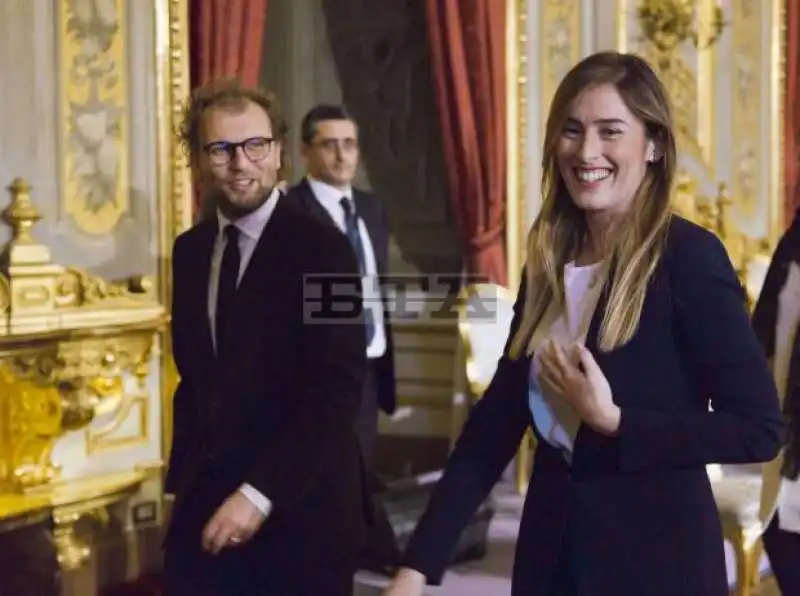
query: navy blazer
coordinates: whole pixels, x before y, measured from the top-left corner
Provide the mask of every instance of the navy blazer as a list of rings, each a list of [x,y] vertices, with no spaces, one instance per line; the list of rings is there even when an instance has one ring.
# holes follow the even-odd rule
[[[618,436],[608,438],[582,424],[576,438],[571,467],[557,450],[539,438],[520,528],[513,574],[512,596],[545,595],[560,555],[569,557],[580,595],[608,596],[728,596],[722,532],[705,465],[711,463],[764,462],[778,454],[783,424],[776,390],[762,349],[753,332],[745,306],[744,295],[722,243],[712,233],[678,216],[672,217],[664,253],[648,289],[637,333],[625,346],[605,353],[598,350],[598,333],[607,298],[605,291],[593,316],[586,343],[607,378],[622,414]],[[486,393],[472,411],[446,467],[445,473],[408,547],[404,564],[425,573],[430,583],[439,583],[461,529],[481,501],[486,497],[515,452],[528,425],[534,427],[528,405],[529,356],[513,361],[505,354]],[[524,282],[517,298],[511,336],[518,329],[526,289]]]

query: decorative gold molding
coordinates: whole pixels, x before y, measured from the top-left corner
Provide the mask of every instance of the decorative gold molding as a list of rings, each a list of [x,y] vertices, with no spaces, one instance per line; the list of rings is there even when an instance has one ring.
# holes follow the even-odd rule
[[[83,566],[91,557],[92,547],[76,535],[75,526],[80,519],[87,516],[97,519],[106,524],[110,520],[109,507],[132,496],[146,478],[146,474],[141,471],[130,472],[76,482],[68,485],[53,487],[46,497],[49,504],[52,508],[52,516],[54,524],[53,539],[56,547],[58,563],[62,571],[73,571]]]
[[[718,107],[716,93],[717,88],[718,46],[715,38],[721,34],[718,29],[721,12],[716,0],[701,0],[699,19],[699,27],[700,37],[704,39],[715,39],[715,43],[701,44],[697,51],[697,84],[698,90],[697,113],[697,141],[709,176],[712,180],[717,180],[717,117]]]
[[[570,68],[581,59],[581,2],[574,0],[543,0],[540,9],[540,80],[541,103],[540,103],[542,128],[544,132],[552,98],[558,85]]]
[[[149,367],[141,365],[133,368],[138,387],[136,392],[129,392],[125,386],[127,380],[119,376],[110,378],[102,377],[95,379],[90,383],[92,391],[98,396],[98,403],[95,409],[95,418],[110,417],[107,422],[98,428],[91,426],[86,428],[86,447],[87,455],[147,443],[149,439],[149,413],[147,387]],[[135,411],[136,428],[132,434],[120,434],[120,430]]]
[[[520,282],[520,274],[524,263],[528,213],[527,197],[528,70],[527,0],[507,0],[506,29],[506,123],[507,145],[506,214],[506,248],[508,288],[517,288]]]
[[[786,38],[786,0],[771,0],[770,21],[770,61],[771,69],[769,82],[770,86],[769,127],[769,153],[773,158],[770,164],[769,175],[768,239],[771,250],[776,246],[785,229],[784,214],[784,196],[785,162],[786,158],[783,133],[785,124],[784,102],[785,96]]]
[[[783,137],[784,116],[785,18],[786,0],[731,0],[731,36],[733,73],[731,83],[730,143],[731,147],[731,201],[735,219],[741,222],[764,220],[764,228],[750,232],[766,242],[767,251],[773,249],[784,230],[783,214],[784,192],[784,165],[785,161]]]
[[[159,193],[158,214],[159,245],[160,249],[158,294],[162,304],[169,308],[172,301],[172,245],[176,237],[192,224],[191,179],[185,156],[175,136],[176,126],[181,115],[182,106],[190,91],[189,69],[188,14],[188,0],[155,0],[157,76]],[[179,380],[172,356],[171,339],[167,329],[161,336],[160,388],[161,398],[161,432],[162,456],[167,459],[172,438],[172,396]]]
[[[12,201],[2,215],[14,232],[3,250],[0,273],[0,383],[0,490],[21,492],[49,483],[58,473],[50,458],[55,440],[66,432],[86,428],[93,420],[104,398],[101,388],[107,383],[120,383],[130,373],[140,380],[148,376],[154,337],[164,323],[164,309],[157,301],[151,280],[139,277],[117,283],[106,282],[84,271],[62,267],[52,262],[49,249],[34,240],[29,230],[41,217],[30,196],[30,186],[19,178],[11,185]]]
[[[617,51],[625,53],[629,52],[629,27],[631,11],[630,4],[631,0],[616,0],[616,14],[615,18],[616,36],[616,47]]]
[[[59,46],[61,86],[62,131],[60,152],[62,156],[61,179],[65,211],[82,231],[92,235],[106,234],[115,228],[119,220],[129,210],[128,147],[129,115],[127,105],[128,68],[125,54],[126,38],[125,8],[122,0],[105,1],[103,10],[81,10],[79,3],[66,0],[56,2],[59,13]]]
[[[0,434],[0,488],[22,489],[48,483],[57,476],[58,470],[51,460],[54,444],[62,429],[62,397],[54,386],[42,386],[34,378],[22,379],[15,376],[9,366],[5,365],[0,368],[0,400],[0,428],[7,430]]]
[[[767,83],[769,75],[760,63],[763,39],[762,29],[764,12],[762,0],[731,0],[731,12],[732,72],[730,93],[731,101],[730,124],[731,135],[730,144],[732,152],[731,191],[737,202],[737,208],[742,216],[750,218],[756,216],[761,193],[764,164],[758,133],[762,119],[761,109],[764,104],[765,95],[769,90]]]
[[[753,237],[747,246],[762,246],[765,238],[773,247],[783,230],[782,214],[783,200],[783,72],[785,45],[783,26],[786,0],[732,0],[724,4],[724,14],[715,0],[697,0],[691,9],[696,11],[698,37],[715,42],[698,43],[699,49],[684,44],[667,55],[652,43],[638,39],[631,31],[644,28],[634,0],[617,0],[617,46],[621,51],[636,51],[649,60],[658,71],[673,100],[680,152],[686,174],[707,191],[720,180],[728,180],[731,222],[737,231]],[[729,110],[720,113],[719,97],[730,97]],[[724,35],[718,40],[721,18],[725,19]],[[730,54],[724,61],[726,70],[720,75],[723,54]],[[726,92],[720,95],[719,84],[725,85]],[[731,149],[719,153],[722,143]],[[653,0],[652,6],[666,7]]]

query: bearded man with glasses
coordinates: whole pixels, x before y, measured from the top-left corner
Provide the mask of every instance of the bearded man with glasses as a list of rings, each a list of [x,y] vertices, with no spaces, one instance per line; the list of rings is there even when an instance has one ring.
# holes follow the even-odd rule
[[[174,397],[174,436],[165,489],[175,497],[165,543],[167,594],[282,596],[289,594],[351,595],[353,575],[371,511],[363,482],[364,472],[353,422],[358,410],[366,368],[365,339],[358,264],[346,237],[303,212],[276,189],[286,131],[273,96],[229,82],[196,89],[187,105],[181,131],[203,199],[215,207],[215,212],[178,238],[173,249],[172,349],[181,380]],[[310,306],[308,275],[349,283],[348,312],[327,308],[325,303]]]

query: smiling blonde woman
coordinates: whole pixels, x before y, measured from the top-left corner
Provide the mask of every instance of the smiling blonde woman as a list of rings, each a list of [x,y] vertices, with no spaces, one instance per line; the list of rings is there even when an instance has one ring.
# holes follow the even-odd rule
[[[539,438],[520,528],[513,574],[512,596],[728,596],[722,533],[705,466],[710,463],[760,462],[772,459],[779,449],[782,423],[775,387],[762,350],[749,323],[742,290],[723,246],[713,234],[670,212],[670,196],[677,164],[671,112],[666,91],[647,63],[637,56],[608,52],[589,56],[572,69],[557,88],[547,125],[543,151],[542,209],[529,234],[526,266],[507,347],[491,384],[466,423],[437,490],[408,547],[404,564],[386,595],[419,596],[426,582],[439,583],[461,529],[493,486],[530,425]]]

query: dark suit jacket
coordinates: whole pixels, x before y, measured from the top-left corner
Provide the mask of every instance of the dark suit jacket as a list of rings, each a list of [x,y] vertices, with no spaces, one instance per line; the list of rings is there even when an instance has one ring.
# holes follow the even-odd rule
[[[569,557],[581,595],[607,596],[728,596],[722,533],[705,466],[709,463],[761,462],[772,459],[778,451],[782,424],[776,392],[763,352],[751,328],[742,291],[721,242],[709,232],[677,216],[671,222],[666,249],[646,296],[638,331],[627,345],[607,353],[598,351],[598,332],[607,293],[600,299],[586,342],[608,380],[622,415],[618,436],[609,439],[584,425],[578,430],[571,468],[558,451],[539,438],[518,539],[513,578],[513,596],[546,594],[559,555]],[[528,405],[529,357],[514,361],[504,356],[486,393],[473,410],[448,463],[442,480],[408,547],[405,564],[424,572],[431,582],[439,581],[459,532],[498,479],[532,420]],[[518,328],[526,290],[523,283],[516,305],[511,334]],[[707,411],[710,397],[714,412]]]
[[[790,226],[780,240],[772,257],[761,292],[753,312],[753,325],[757,335],[768,358],[773,358],[775,350],[778,307],[778,298],[786,283],[790,264],[793,262],[800,263],[800,210],[798,210]],[[800,434],[797,429],[800,424],[800,334],[797,333],[791,356],[788,379],[783,408],[788,427],[783,463],[783,475],[790,479],[797,479],[800,474]]]
[[[174,294],[172,316],[173,350],[181,381],[174,397],[174,437],[166,490],[176,495],[173,519],[167,541],[167,553],[172,539],[199,543],[199,530],[224,499],[247,481],[272,501],[273,510],[256,537],[244,549],[259,549],[265,561],[279,561],[288,566],[319,563],[321,558],[340,560],[359,551],[365,535],[364,471],[353,423],[359,405],[366,366],[363,322],[325,323],[304,320],[304,273],[341,274],[358,280],[357,262],[345,237],[312,218],[285,198],[281,198],[264,230],[238,288],[229,349],[219,359],[213,352],[207,308],[210,263],[218,223],[210,220],[197,225],[176,239],[173,258]]]
[[[387,211],[383,203],[373,194],[353,188],[353,196],[358,214],[365,223],[374,250],[378,275],[383,276],[388,275],[388,254],[390,230]],[[375,363],[377,374],[377,394],[380,408],[389,415],[394,414],[396,407],[396,389],[394,359],[393,338],[387,296],[383,292],[384,312],[384,328],[387,344],[386,353]],[[286,196],[291,200],[295,200],[320,221],[332,226],[336,226],[329,214],[316,198],[306,178],[290,189]]]

